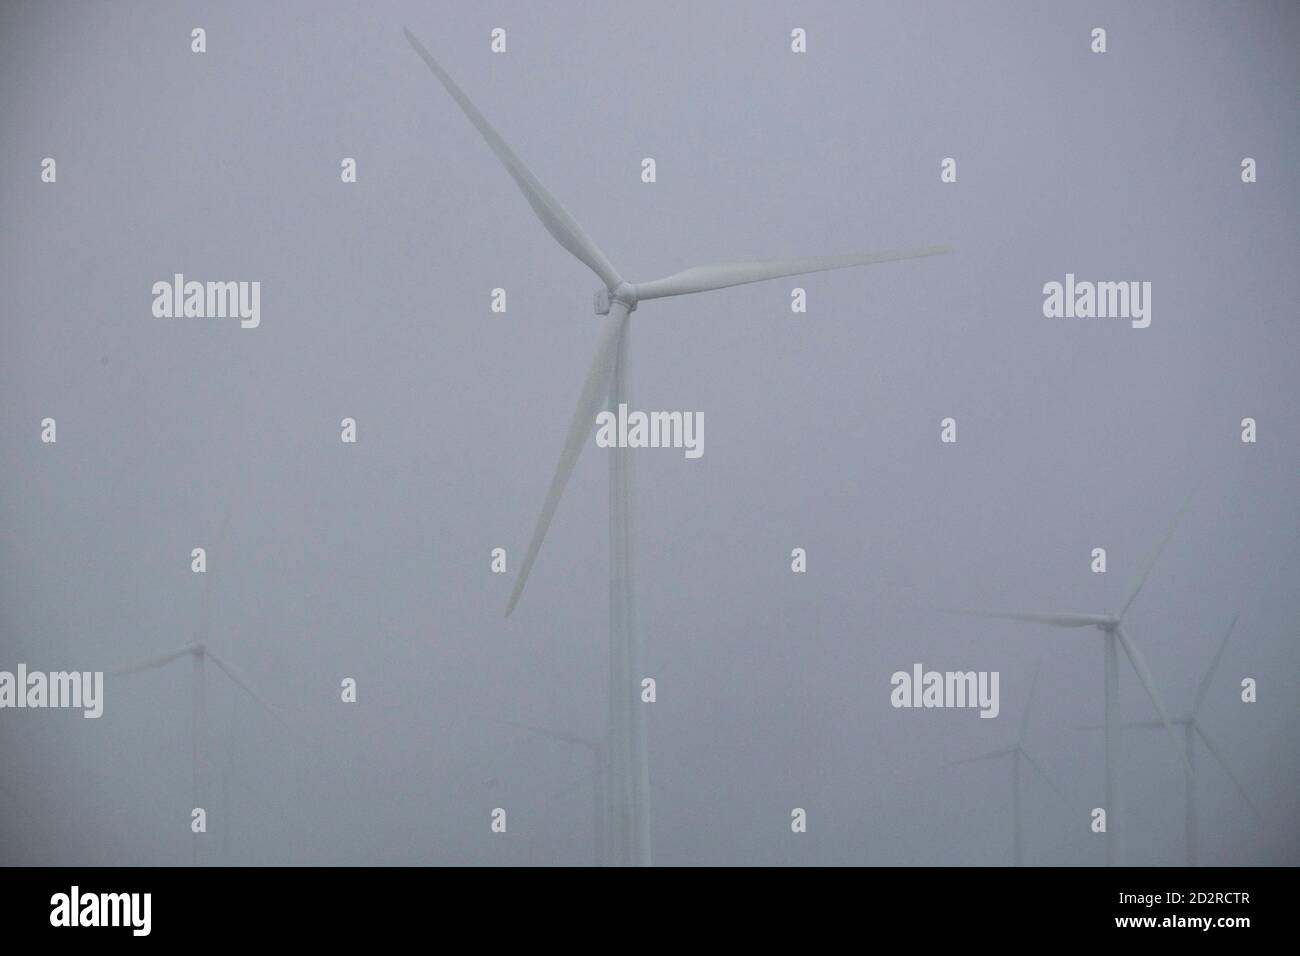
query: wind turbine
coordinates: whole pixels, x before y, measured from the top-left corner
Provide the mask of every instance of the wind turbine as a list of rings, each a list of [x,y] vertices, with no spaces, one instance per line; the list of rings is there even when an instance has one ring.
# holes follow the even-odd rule
[[[191,657],[192,741],[192,771],[194,807],[205,807],[207,763],[206,744],[206,664],[209,660],[237,687],[247,694],[287,729],[292,730],[292,726],[273,706],[257,693],[241,675],[203,643],[195,643],[111,672],[111,676],[123,676],[162,667],[187,656]],[[199,865],[199,843],[197,832],[193,839],[192,856],[193,865]]]
[[[565,487],[593,427],[596,414],[606,405],[617,415],[620,405],[628,403],[628,319],[641,301],[708,291],[764,280],[938,254],[951,251],[943,247],[797,259],[703,265],[646,283],[628,283],[584,230],[537,179],[417,38],[404,27],[405,37],[469,119],[517,185],[546,230],[565,249],[592,270],[604,285],[596,294],[596,314],[607,315],[547,494],[506,609],[507,616],[515,609]],[[651,863],[648,765],[645,744],[644,709],[638,703],[637,638],[634,630],[632,549],[635,533],[631,463],[627,448],[609,449],[610,605],[609,704],[610,708],[609,767],[610,856],[618,865],[647,865]]]
[[[1052,790],[1064,801],[1069,802],[1064,792],[1024,746],[1030,712],[1038,679],[1036,673],[1021,719],[1018,736],[1014,745],[979,755],[950,762],[951,766],[997,759],[1007,756],[1011,756],[1013,857],[1013,866],[1023,866],[1023,830],[1021,784],[1021,764],[1022,760],[1045,781]]]
[[[1183,727],[1187,757],[1194,766],[1197,738],[1225,772],[1255,816],[1262,819],[1262,814],[1229,764],[1224,749],[1214,742],[1205,730],[1198,716],[1228,641],[1236,626],[1237,618],[1235,614],[1199,686],[1189,714],[1172,720],[1173,725]],[[1199,866],[1199,832],[1195,782],[1193,774],[1185,773],[1185,859],[1188,866]],[[1157,728],[1163,726],[1158,722],[1126,722],[1120,726],[1125,730]],[[1093,730],[1102,728],[1088,727]]]
[[[1118,718],[1118,650],[1122,647],[1135,673],[1151,700],[1188,774],[1193,774],[1192,766],[1156,689],[1150,672],[1137,647],[1122,630],[1122,620],[1145,584],[1151,571],[1186,510],[1184,506],[1142,570],[1127,599],[1117,614],[1041,613],[962,611],[955,613],[1044,624],[1060,628],[1095,628],[1103,634],[1105,725],[1105,784],[1106,852],[1108,865],[1123,865],[1123,815],[1121,811],[1116,767]]]
[[[606,847],[608,843],[607,801],[605,791],[608,773],[607,748],[605,741],[581,735],[553,731],[514,721],[502,720],[505,724],[539,736],[565,743],[585,750],[591,757],[591,782],[593,798],[593,853],[595,866],[606,866]]]
[[[293,728],[275,708],[253,690],[251,685],[208,647],[211,619],[212,579],[206,571],[200,609],[199,640],[178,649],[111,672],[111,676],[123,676],[162,667],[186,656],[191,657],[192,745],[192,785],[193,807],[205,807],[207,762],[206,745],[207,720],[206,711],[206,664],[208,659],[239,688],[243,690],[289,730]],[[218,540],[217,553],[222,554],[231,515],[231,506],[228,500],[223,512]],[[199,840],[196,832],[192,842],[192,864],[198,866],[200,854]],[[223,802],[228,810],[228,780],[223,780]],[[228,820],[221,820],[222,827],[227,826]]]

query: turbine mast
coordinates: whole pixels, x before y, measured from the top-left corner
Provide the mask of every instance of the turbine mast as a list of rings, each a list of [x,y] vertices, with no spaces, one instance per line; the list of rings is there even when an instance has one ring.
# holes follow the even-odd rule
[[[203,795],[205,788],[205,740],[206,724],[205,675],[205,648],[200,644],[192,653],[192,737],[193,808],[203,808],[206,822],[207,809],[204,805]],[[200,865],[200,846],[201,834],[193,831],[194,820],[191,816],[190,824],[192,831],[192,866]]]
[[[1105,630],[1104,635],[1104,682],[1105,730],[1104,734],[1106,850],[1107,866],[1122,866],[1124,861],[1122,838],[1123,815],[1120,808],[1117,773],[1118,701],[1118,640],[1113,630]]]
[[[1189,772],[1184,774],[1185,786],[1185,819],[1186,861],[1188,866],[1197,866],[1199,853],[1195,783],[1194,774]],[[1184,726],[1187,757],[1194,770],[1196,718],[1192,715]]]
[[[1023,846],[1021,792],[1021,751],[1018,745],[1013,754],[1012,767],[1012,807],[1013,829],[1013,865],[1019,867],[1023,865]]]
[[[647,866],[651,865],[648,766],[645,742],[644,710],[641,705],[633,593],[634,576],[632,560],[635,532],[630,450],[618,447],[609,449],[610,561],[610,729],[608,762],[611,833],[610,860],[615,865]],[[628,304],[615,299],[608,320],[623,325],[609,392],[610,407],[616,414],[620,403],[627,403],[629,390],[628,363],[630,324],[625,322]]]

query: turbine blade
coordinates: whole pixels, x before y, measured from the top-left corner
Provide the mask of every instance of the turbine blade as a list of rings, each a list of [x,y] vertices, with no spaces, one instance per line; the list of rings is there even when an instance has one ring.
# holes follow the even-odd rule
[[[560,789],[543,798],[542,803],[543,806],[548,806],[558,799],[569,795],[581,788],[585,786],[588,787],[592,786],[593,774],[587,773],[575,778]]]
[[[599,740],[579,735],[555,731],[508,719],[493,717],[492,721],[522,730],[535,735],[589,749],[595,751],[600,749],[601,745]]]
[[[523,193],[529,204],[546,229],[564,248],[594,271],[611,291],[623,281],[618,272],[582,228],[529,170],[424,46],[407,28],[402,28],[409,43],[443,85],[487,143]]]
[[[606,401],[608,388],[628,314],[623,306],[615,304],[603,328],[593,361],[577,403],[559,461],[508,603],[505,616],[510,615],[516,607],[561,497],[583,447],[594,425],[596,415]]]
[[[122,676],[160,667],[188,654],[194,653],[199,645],[192,644],[175,651],[153,657],[129,666],[110,671],[110,676]]]
[[[205,647],[211,638],[212,596],[216,575],[205,571],[201,597],[198,644]],[[216,542],[215,554],[218,562],[224,561],[225,548],[232,511],[232,501],[228,496],[223,507]]]
[[[1038,678],[1039,668],[1036,666],[1020,722],[1018,743],[1022,745],[1027,730],[1030,712],[1034,698]]]
[[[209,649],[205,651],[205,656],[215,664],[233,682],[287,729],[291,731],[295,730],[292,724],[271,704],[253,689],[246,679],[245,679],[229,665]]]
[[[1191,711],[1193,718],[1197,715],[1203,702],[1207,695],[1211,683],[1229,639],[1235,628],[1239,614],[1233,616],[1233,618],[1208,669],[1199,686]]]
[[[1259,808],[1253,801],[1239,778],[1230,766],[1223,751],[1205,732],[1199,722],[1193,724],[1196,733],[1231,780],[1242,797],[1257,819],[1263,820],[1263,815]]]
[[[953,251],[948,245],[923,248],[847,255],[705,265],[688,269],[660,279],[636,284],[637,296],[640,300],[709,291],[786,276],[799,275],[865,265],[945,254]]]
[[[997,750],[970,757],[947,761],[945,766],[952,766],[994,759],[1012,754],[1016,751],[1017,747],[1005,747]]]
[[[1069,799],[1063,789],[1054,780],[1038,762],[1035,758],[1030,755],[1024,748],[1020,748],[1021,755],[1038,774],[1058,796],[1062,801],[1068,803]]]
[[[1067,613],[1043,613],[997,612],[963,609],[945,609],[948,613],[1005,620],[1039,623],[1060,627],[1073,628],[1092,626],[1107,623],[1108,619],[1099,615]]]
[[[1191,496],[1175,516],[1168,530],[1153,553],[1151,554],[1136,580],[1128,598],[1117,616],[1122,619],[1144,586],[1155,564],[1183,518],[1191,507]]]
[[[1136,722],[1126,722],[1119,724],[1120,729],[1128,730],[1139,729],[1160,729],[1164,727],[1164,724],[1157,720],[1156,721]],[[1101,731],[1105,729],[1104,725],[1089,725],[1076,728],[1080,730],[1095,731]],[[1175,723],[1181,723],[1184,721],[1175,721]]]
[[[1195,775],[1189,758],[1182,743],[1179,739],[1152,679],[1150,672],[1135,645],[1131,643],[1121,629],[1117,627],[1115,633],[1141,683],[1146,690],[1188,774]]]

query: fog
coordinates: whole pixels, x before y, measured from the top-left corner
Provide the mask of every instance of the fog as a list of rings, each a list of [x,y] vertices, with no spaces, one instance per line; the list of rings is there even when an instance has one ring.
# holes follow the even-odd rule
[[[520,726],[600,740],[608,730],[608,452],[588,442],[515,613],[503,613],[598,338],[594,275],[550,238],[496,159],[401,35],[408,25],[622,272],[640,282],[700,264],[952,243],[955,253],[640,303],[630,322],[633,406],[704,413],[705,452],[636,451],[636,590],[642,671],[657,682],[647,714],[654,862],[665,865],[1005,864],[1012,862],[1011,762],[954,762],[1013,745],[1037,673],[1024,743],[1065,795],[1021,768],[1025,863],[1102,865],[1106,846],[1089,815],[1103,800],[1103,693],[1103,633],[948,613],[947,609],[1115,614],[1184,504],[1188,507],[1123,621],[1172,717],[1184,716],[1234,614],[1240,616],[1198,715],[1261,812],[1258,819],[1209,753],[1196,753],[1201,863],[1298,863],[1300,541],[1296,231],[1300,17],[1294,4],[780,3],[28,4],[0,8],[0,254],[6,295],[0,339],[0,670],[109,671],[202,641],[286,718],[286,728],[208,661],[202,795],[208,832],[193,839],[194,691],[190,656],[134,675],[106,675],[101,719],[70,709],[0,709],[0,864],[168,865],[205,864],[581,865],[594,859],[592,760],[586,748]],[[1164,732],[1123,733],[1117,766],[1130,864],[1184,863],[1183,769]],[[1043,317],[1043,286],[1070,273],[1082,280],[1151,282],[1151,323]],[[998,671],[1001,713],[891,706],[891,675],[919,664],[940,671]],[[260,281],[262,320],[154,318],[151,286],[179,274],[198,281]],[[1120,717],[1154,721],[1153,704],[1121,654]],[[1242,157],[1258,160],[1258,183],[1241,182]],[[1088,50],[1094,26],[1107,29],[1107,53]],[[508,53],[490,52],[492,28],[506,29]],[[191,53],[191,28],[206,29],[207,53]],[[807,290],[807,313],[791,313],[792,288]],[[944,157],[957,159],[957,182],[939,181]],[[806,549],[807,573],[791,573],[792,548]],[[807,53],[791,53],[793,28],[807,30]],[[507,312],[490,311],[492,289],[507,289]],[[496,547],[507,549],[508,573],[490,572]],[[42,158],[57,160],[57,182],[41,182]]]

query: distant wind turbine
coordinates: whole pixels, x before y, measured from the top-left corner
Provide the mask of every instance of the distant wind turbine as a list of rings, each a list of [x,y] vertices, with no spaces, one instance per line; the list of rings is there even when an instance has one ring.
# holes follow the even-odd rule
[[[208,808],[205,802],[207,769],[206,663],[209,659],[239,688],[243,690],[284,726],[292,731],[292,725],[271,705],[251,688],[247,681],[210,650],[208,643],[211,628],[213,576],[205,570],[199,619],[199,640],[178,649],[111,672],[111,676],[124,676],[162,667],[190,655],[192,663],[191,691],[192,713],[192,786],[193,806]],[[222,513],[216,553],[222,556],[231,515],[231,505],[228,500]],[[192,843],[192,863],[197,866],[200,858],[199,835],[194,833]],[[223,802],[228,808],[228,781],[223,781]],[[227,821],[222,819],[221,825],[226,827]]]
[[[604,284],[596,295],[596,313],[607,316],[554,473],[505,612],[509,615],[517,605],[560,498],[594,426],[596,414],[607,404],[617,416],[620,405],[628,403],[628,318],[641,301],[714,290],[776,278],[940,254],[950,251],[948,247],[700,266],[646,283],[627,282],[584,230],[537,179],[418,39],[404,27],[406,39],[456,102],[508,172],[547,231],[566,250],[590,268]],[[634,629],[632,552],[635,527],[632,500],[631,463],[627,448],[609,449],[610,600],[610,799],[610,859],[617,865],[647,865],[651,864],[649,786],[643,709],[638,698],[637,641]]]
[[[1194,765],[1197,737],[1224,771],[1256,818],[1263,818],[1260,810],[1251,798],[1241,780],[1230,766],[1223,748],[1213,741],[1204,728],[1198,716],[1227,643],[1236,626],[1238,616],[1234,616],[1198,688],[1190,713],[1185,716],[1173,719],[1172,723],[1183,728],[1188,759]],[[1199,827],[1195,780],[1193,774],[1185,773],[1185,859],[1188,866],[1199,866]],[[1128,722],[1121,725],[1124,730],[1158,728],[1163,725],[1158,722]],[[1094,726],[1086,729],[1096,730],[1104,728]]]
[[[210,661],[237,687],[242,690],[288,730],[293,727],[274,707],[255,691],[240,674],[202,643],[195,643],[111,672],[111,676],[123,676],[162,667],[172,662],[190,656],[192,663],[191,691],[192,707],[192,766],[194,807],[205,807],[207,762],[206,745],[206,686],[205,677],[206,663]],[[194,834],[192,863],[197,866],[200,858],[198,834]]]
[[[1106,855],[1108,865],[1124,865],[1123,816],[1121,811],[1117,776],[1118,684],[1118,649],[1122,647],[1136,675],[1145,689],[1188,774],[1193,772],[1190,760],[1156,689],[1150,672],[1138,649],[1121,628],[1122,620],[1145,584],[1153,567],[1187,510],[1184,506],[1142,570],[1127,599],[1117,614],[1040,613],[959,611],[955,613],[1044,624],[1060,628],[1079,628],[1094,627],[1104,635],[1105,765]]]
[[[951,761],[950,766],[997,759],[1007,756],[1011,757],[1012,824],[1013,842],[1013,866],[1023,866],[1023,841],[1024,833],[1021,788],[1021,764],[1022,760],[1045,781],[1050,788],[1064,801],[1069,801],[1065,793],[1024,746],[1025,737],[1037,682],[1036,673],[1022,715],[1017,739],[1014,745],[972,757]]]
[[[580,735],[553,731],[510,720],[504,720],[500,722],[532,734],[572,745],[586,751],[591,757],[591,783],[593,799],[593,855],[595,866],[607,866],[606,849],[608,841],[607,801],[604,793],[607,785],[607,746],[603,740]]]

